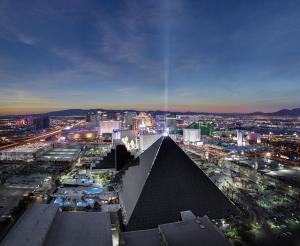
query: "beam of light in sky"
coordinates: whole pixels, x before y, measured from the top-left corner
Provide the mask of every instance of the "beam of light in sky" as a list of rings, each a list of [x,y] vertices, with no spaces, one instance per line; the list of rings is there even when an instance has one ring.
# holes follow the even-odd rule
[[[164,25],[164,110],[167,111],[168,111],[168,96],[169,76],[169,52],[170,40],[169,13],[169,0],[165,0],[164,3],[165,20]]]

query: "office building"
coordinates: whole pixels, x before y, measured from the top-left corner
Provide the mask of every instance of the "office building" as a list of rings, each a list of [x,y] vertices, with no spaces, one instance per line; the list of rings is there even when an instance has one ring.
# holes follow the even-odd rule
[[[91,119],[90,124],[91,122],[90,127],[93,128],[97,128],[99,127],[99,123],[101,119],[100,116],[100,114],[99,116],[96,112],[95,114],[91,115]]]
[[[32,117],[32,128],[35,130],[44,130],[49,128],[50,126],[50,120],[48,115],[43,115],[39,116],[36,116]]]

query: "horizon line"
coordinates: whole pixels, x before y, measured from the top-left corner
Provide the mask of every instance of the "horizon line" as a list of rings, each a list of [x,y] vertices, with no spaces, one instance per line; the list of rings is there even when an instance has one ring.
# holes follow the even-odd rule
[[[36,112],[27,112],[16,114],[13,113],[9,114],[4,114],[0,113],[0,117],[7,116],[19,116],[28,115],[33,114],[31,115],[48,114],[58,112],[73,110],[93,111],[97,110],[110,111],[128,111],[147,112],[160,111],[160,112],[181,113],[186,113],[207,114],[248,114],[259,113],[270,114],[275,113],[279,111],[286,110],[293,110],[298,108],[294,108],[288,109],[289,108],[280,109],[276,111],[268,112],[262,111],[242,112],[223,112],[203,111],[194,111],[186,110],[188,111],[176,110],[170,110],[152,109],[148,110],[150,109],[145,110],[139,109],[130,108],[126,109],[118,108],[114,109],[96,108],[68,108],[64,109],[50,111]]]

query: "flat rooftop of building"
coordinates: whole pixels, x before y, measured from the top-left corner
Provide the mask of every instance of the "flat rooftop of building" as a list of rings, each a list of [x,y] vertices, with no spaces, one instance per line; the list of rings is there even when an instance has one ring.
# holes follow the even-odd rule
[[[48,176],[47,174],[31,174],[29,175],[15,175],[11,177],[10,177],[6,180],[5,185],[7,187],[17,188],[24,189],[34,189],[38,187]]]
[[[25,212],[9,232],[0,245],[3,246],[49,246],[47,245],[63,246],[102,245],[112,245],[111,223],[109,213],[97,212],[60,212],[58,206],[51,204],[32,204]]]
[[[12,228],[2,242],[0,246],[32,246],[43,245],[43,243],[56,215],[58,211],[58,207],[52,205],[44,204],[35,204],[30,206]]]
[[[66,246],[99,245],[112,245],[112,238],[111,225],[109,213],[95,212],[61,212],[56,218],[47,236],[44,246]]]
[[[159,232],[157,228],[153,229],[143,230],[121,233],[120,245],[137,246],[142,246],[140,245],[147,246],[161,246],[161,238]]]
[[[221,233],[212,223],[207,216],[204,216],[195,220],[183,221],[161,225],[159,226],[159,230],[165,241],[167,245],[174,246],[184,246],[182,245],[197,246],[201,245],[210,246],[229,246],[231,245],[227,239]]]
[[[55,161],[71,161],[76,159],[81,151],[80,146],[67,146],[65,147],[55,147],[46,151],[38,157],[39,160],[43,160],[46,161],[50,160]]]

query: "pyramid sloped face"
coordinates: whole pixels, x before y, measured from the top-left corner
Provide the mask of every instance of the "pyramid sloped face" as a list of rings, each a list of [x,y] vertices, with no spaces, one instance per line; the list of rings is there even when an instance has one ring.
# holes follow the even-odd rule
[[[129,168],[125,171],[121,171],[118,176],[121,176],[121,183],[122,188],[119,192],[119,196],[121,201],[121,204],[127,208],[122,211],[126,213],[126,218],[130,218],[134,208],[139,198],[150,171],[155,160],[156,155],[157,155],[161,144],[163,139],[161,137],[131,163]]]
[[[203,172],[184,152],[171,138],[167,137],[163,139],[150,171],[146,177],[146,180],[142,188],[138,198],[131,213],[127,214],[126,231],[154,228],[161,224],[172,222],[180,220],[180,211],[191,210],[196,216],[202,216],[207,215],[211,218],[224,218],[238,214],[238,210],[216,186],[212,182]],[[127,207],[126,202],[123,205],[126,212]],[[134,184],[136,177],[131,177]]]

